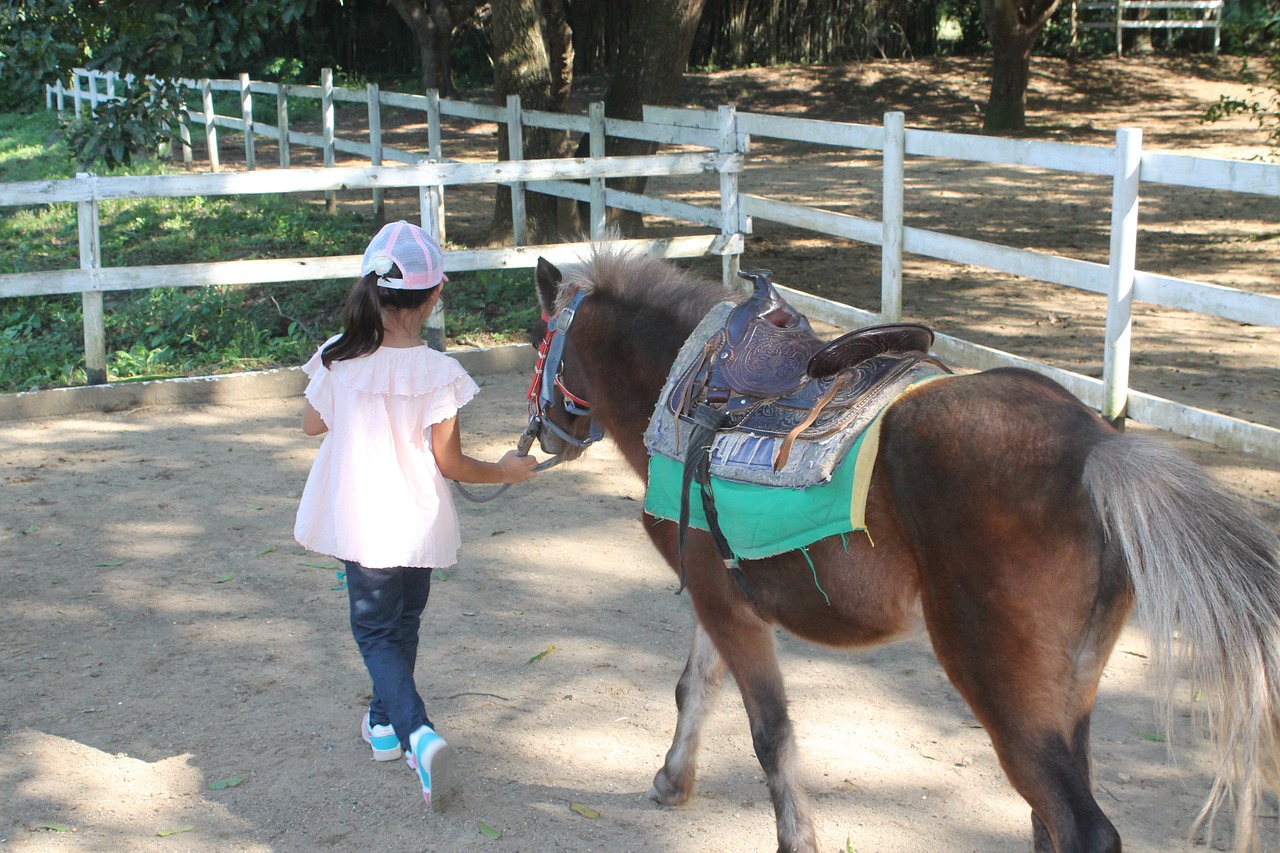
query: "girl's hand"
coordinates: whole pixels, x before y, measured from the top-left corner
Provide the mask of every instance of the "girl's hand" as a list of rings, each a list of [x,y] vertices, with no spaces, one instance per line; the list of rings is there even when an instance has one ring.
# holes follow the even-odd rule
[[[527,481],[536,475],[535,469],[538,463],[536,458],[527,455],[523,456],[517,455],[517,450],[510,450],[499,460],[497,464],[502,474],[502,483],[519,483]]]

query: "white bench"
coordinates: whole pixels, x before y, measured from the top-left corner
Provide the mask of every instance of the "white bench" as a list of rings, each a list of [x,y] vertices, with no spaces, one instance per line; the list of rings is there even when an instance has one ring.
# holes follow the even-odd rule
[[[1081,29],[1109,29],[1115,31],[1117,56],[1123,54],[1123,32],[1127,29],[1162,29],[1168,31],[1179,29],[1213,29],[1213,54],[1218,55],[1224,0],[1084,0],[1075,4],[1073,19],[1078,15],[1089,15],[1094,20],[1081,20],[1074,25]],[[1188,11],[1196,13],[1192,16],[1152,18],[1150,12],[1168,12]],[[1141,17],[1133,17],[1134,12]],[[1105,19],[1099,19],[1104,13]]]

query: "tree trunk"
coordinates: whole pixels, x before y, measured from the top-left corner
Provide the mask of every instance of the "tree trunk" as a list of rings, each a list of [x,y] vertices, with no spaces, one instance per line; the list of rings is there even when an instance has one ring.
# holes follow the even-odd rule
[[[1020,45],[1006,42],[999,50],[993,50],[992,74],[989,98],[984,118],[984,132],[993,132],[1024,129],[1026,125],[1026,91],[1029,79],[1032,42],[1024,42]]]
[[[1029,78],[1031,54],[1040,33],[1058,5],[1058,0],[980,0],[984,19],[993,50],[993,68],[990,95],[984,122],[984,132],[1023,130],[1026,125],[1026,90]]]
[[[452,80],[451,51],[453,32],[457,24],[464,22],[482,5],[483,0],[455,0],[451,3],[446,0],[389,0],[390,4],[413,34],[418,53],[419,69],[423,90],[436,89],[442,97],[452,97],[457,93]]]
[[[572,83],[572,41],[562,0],[491,0],[495,93],[498,103],[505,106],[508,95],[519,95],[522,109],[565,112]],[[563,233],[576,227],[575,221],[561,222],[562,216],[572,217],[573,206],[550,196],[530,192],[526,198],[529,238],[535,242],[558,241]],[[524,159],[542,159],[569,156],[569,141],[566,132],[526,128],[523,138]],[[513,236],[511,190],[498,186],[494,214],[485,240],[490,245],[509,245]],[[507,129],[504,124],[499,130],[498,147],[500,159],[510,159]]]
[[[690,48],[702,11],[704,0],[615,0],[616,15],[628,26],[629,36],[611,71],[609,88],[605,100],[605,112],[608,117],[635,120],[641,120],[644,105],[668,105],[673,102],[687,65]],[[611,156],[649,155],[656,151],[656,144],[637,140],[610,138],[607,142],[607,154]],[[611,211],[610,215],[624,233],[634,234],[641,228],[639,214],[623,214]],[[629,192],[643,193],[646,183],[645,178],[624,178],[609,181],[609,186]]]

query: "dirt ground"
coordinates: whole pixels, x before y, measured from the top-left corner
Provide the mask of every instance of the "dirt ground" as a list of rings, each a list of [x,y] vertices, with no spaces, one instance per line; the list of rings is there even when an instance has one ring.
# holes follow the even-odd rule
[[[675,724],[673,689],[687,652],[691,609],[635,524],[643,488],[607,443],[486,506],[459,503],[465,542],[459,565],[437,577],[423,630],[419,684],[442,733],[459,749],[465,796],[441,815],[425,814],[413,776],[401,763],[373,763],[357,731],[369,687],[349,632],[334,561],[306,553],[291,540],[293,513],[318,442],[298,430],[298,398],[0,422],[0,565],[6,594],[0,607],[0,848],[22,851],[689,851],[774,849],[773,817],[739,700],[730,688],[705,734],[698,797],[680,810],[659,809],[645,797]],[[865,853],[1001,853],[1028,849],[1028,808],[1008,787],[984,734],[941,672],[924,637],[862,653],[833,652],[778,635],[807,784],[823,850]],[[1144,637],[1128,628],[1103,678],[1093,732],[1097,797],[1133,852],[1178,850],[1207,789],[1211,757],[1179,708],[1174,763],[1156,733]],[[1262,139],[1247,127],[1200,126],[1195,118],[1226,84],[1228,63],[1108,62],[1037,72],[1031,111],[1044,136],[1101,144],[1118,123],[1134,123],[1179,151],[1259,153]],[[1093,299],[961,268],[916,262],[908,271],[908,312],[948,332],[1086,370],[1101,358]],[[836,109],[855,122],[907,107],[909,125],[973,131],[980,68],[888,63],[820,75],[802,69],[693,77],[687,100],[709,106],[726,93],[746,109]],[[1276,331],[1171,312],[1141,311],[1135,386],[1280,426]],[[1274,199],[1230,200],[1195,217],[1178,211],[1211,202],[1194,194],[1152,203],[1152,262],[1162,271],[1276,293],[1278,213]],[[1097,252],[1098,214],[1084,188],[1009,175],[976,176],[945,163],[920,179],[937,185],[925,198],[978,234]],[[879,254],[762,225],[743,263],[773,267],[781,281],[874,309]],[[494,459],[523,427],[524,375],[481,376],[483,393],[463,414],[471,452]],[[1280,530],[1280,465],[1176,440]],[[875,195],[836,160],[813,155],[760,180],[778,192]],[[450,195],[458,210],[457,240],[479,232],[484,207]],[[966,184],[1024,202],[978,207]],[[1272,843],[1278,836],[1274,809],[1263,823]]]

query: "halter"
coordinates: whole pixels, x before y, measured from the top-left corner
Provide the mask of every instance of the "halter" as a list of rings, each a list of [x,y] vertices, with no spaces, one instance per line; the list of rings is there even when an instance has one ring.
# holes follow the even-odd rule
[[[544,426],[565,442],[575,447],[584,448],[604,438],[603,428],[590,416],[590,405],[586,400],[570,391],[565,385],[562,378],[563,356],[568,334],[577,310],[588,292],[577,289],[570,303],[554,316],[542,315],[548,327],[540,345],[531,383],[526,396],[529,410],[529,424],[522,441],[527,440],[530,444]],[[547,412],[555,405],[554,388],[561,392],[565,411],[572,415],[590,419],[589,433],[586,439],[577,439],[546,417]],[[551,384],[546,381],[548,374],[553,378]]]

